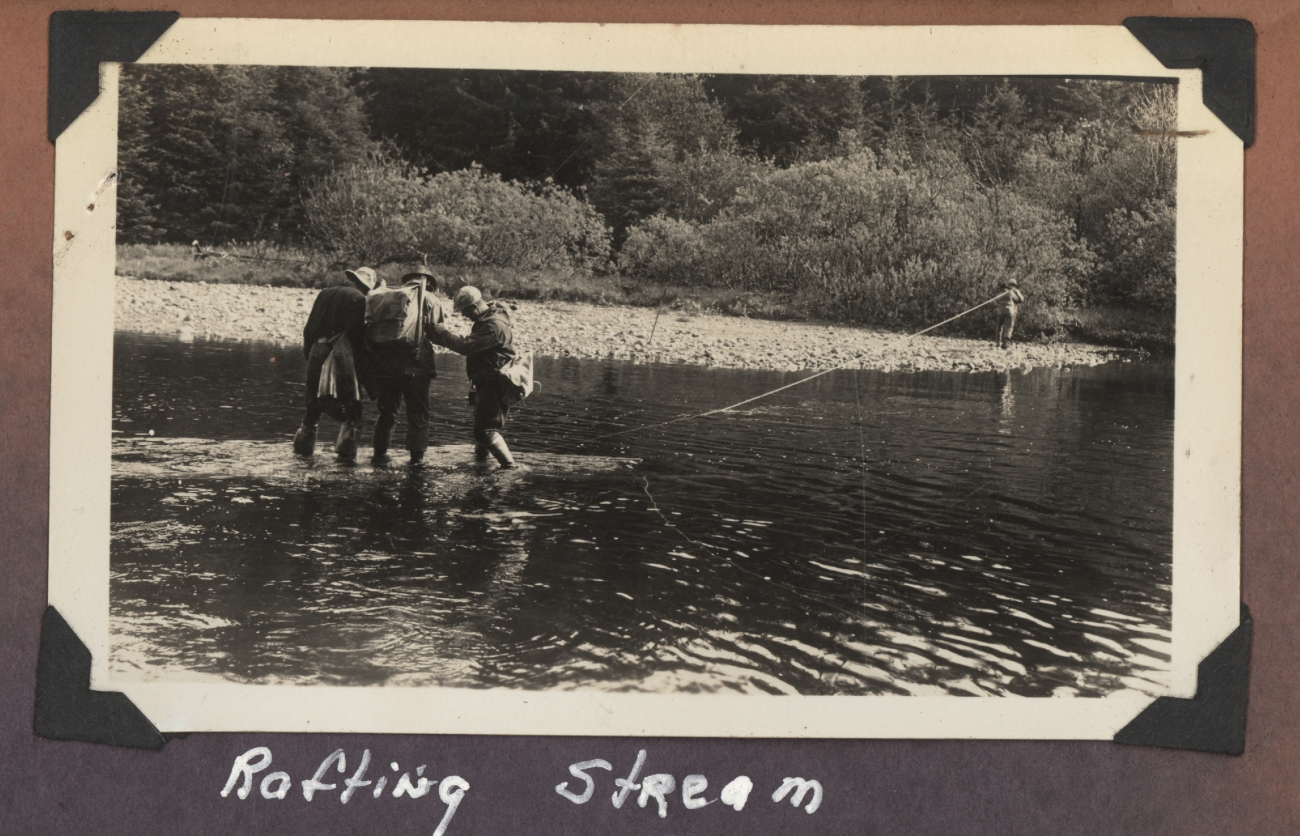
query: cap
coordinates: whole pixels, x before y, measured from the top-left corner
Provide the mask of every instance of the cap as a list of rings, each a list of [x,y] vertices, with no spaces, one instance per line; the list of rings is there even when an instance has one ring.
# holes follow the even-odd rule
[[[453,309],[455,313],[464,313],[465,311],[476,307],[482,303],[482,294],[477,288],[470,286],[464,286],[456,294],[453,301]]]

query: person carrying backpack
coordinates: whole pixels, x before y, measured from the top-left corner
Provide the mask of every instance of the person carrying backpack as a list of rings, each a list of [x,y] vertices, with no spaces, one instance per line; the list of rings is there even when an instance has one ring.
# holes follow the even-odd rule
[[[386,458],[397,419],[397,412],[404,402],[407,425],[407,448],[412,463],[419,462],[427,451],[430,413],[429,391],[431,379],[437,376],[431,334],[445,319],[441,303],[435,298],[436,278],[426,268],[418,268],[388,286],[371,292],[366,301],[365,322],[368,387],[378,406],[379,414],[374,430],[374,459],[381,461]]]
[[[306,408],[303,421],[294,438],[293,447],[295,453],[305,456],[314,455],[318,422],[325,409],[318,396],[322,369],[339,340],[346,338],[353,353],[361,350],[366,338],[366,296],[376,284],[377,276],[369,266],[345,271],[348,284],[325,288],[317,295],[303,332],[303,352],[307,361],[306,384]],[[354,459],[362,411],[361,401],[358,397],[341,405],[341,426],[336,451],[342,460]]]
[[[471,320],[473,324],[469,336],[461,337],[440,326],[433,328],[432,340],[437,344],[466,356],[466,371],[472,385],[470,395],[473,411],[475,458],[479,461],[486,461],[490,453],[503,468],[515,468],[514,459],[501,433],[511,405],[502,380],[501,370],[515,359],[511,318],[508,307],[498,302],[486,302],[477,288],[467,286],[458,291],[453,301],[453,311]]]

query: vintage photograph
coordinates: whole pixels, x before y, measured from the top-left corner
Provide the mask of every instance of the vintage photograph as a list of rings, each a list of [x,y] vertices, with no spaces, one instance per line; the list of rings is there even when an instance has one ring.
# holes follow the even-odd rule
[[[1157,696],[1169,685],[1177,84],[1170,82],[1049,78],[730,75],[128,64],[119,86],[110,602],[113,676],[126,679],[748,694],[1098,696],[1126,688]]]
[[[92,651],[92,688],[124,692],[161,730],[381,731],[579,734],[1108,738],[1154,698],[1195,694],[1196,664],[1236,625],[1240,340],[1241,142],[1203,107],[1198,71],[1166,71],[1122,28],[671,27],[357,22],[344,42],[329,22],[181,21],[137,63],[102,65],[103,94],[57,145],[50,600]]]

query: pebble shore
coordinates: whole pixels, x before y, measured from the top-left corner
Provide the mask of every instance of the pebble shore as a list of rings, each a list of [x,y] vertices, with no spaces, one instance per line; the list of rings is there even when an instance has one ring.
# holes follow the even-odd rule
[[[825,323],[774,321],[664,309],[657,318],[655,309],[578,303],[513,301],[516,348],[544,356],[784,371],[819,370],[845,365],[890,371],[983,371],[1093,365],[1131,356],[1129,352],[1081,344],[1018,343],[1003,351],[989,341],[926,335],[908,340],[903,334]],[[244,285],[156,281],[117,277],[115,321],[116,330],[178,336],[181,340],[247,340],[301,346],[302,328],[318,290]],[[459,317],[451,317],[455,330],[466,333],[469,324]]]

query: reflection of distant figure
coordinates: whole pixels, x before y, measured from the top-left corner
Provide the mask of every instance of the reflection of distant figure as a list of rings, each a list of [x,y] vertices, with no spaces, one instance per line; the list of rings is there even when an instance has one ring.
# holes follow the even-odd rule
[[[1012,377],[1010,372],[999,372],[997,376],[1001,379],[1002,385],[999,400],[1001,417],[1005,419],[1010,419],[1014,418],[1015,406],[1015,397],[1012,385]]]
[[[1003,291],[999,298],[997,321],[997,342],[1000,348],[1009,348],[1012,338],[1019,305],[1025,303],[1025,296],[1018,288],[1018,282],[1014,277],[1004,282],[1001,287]]]

